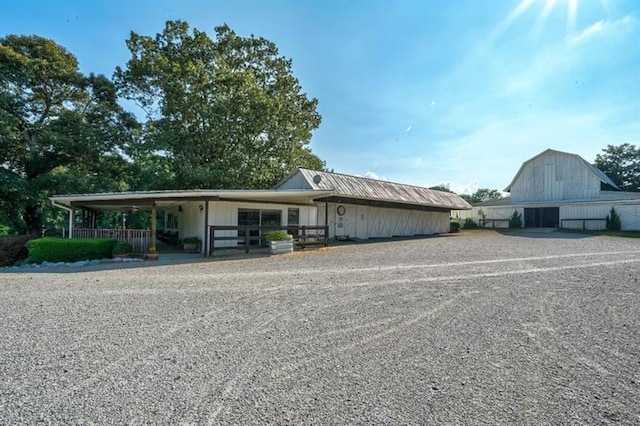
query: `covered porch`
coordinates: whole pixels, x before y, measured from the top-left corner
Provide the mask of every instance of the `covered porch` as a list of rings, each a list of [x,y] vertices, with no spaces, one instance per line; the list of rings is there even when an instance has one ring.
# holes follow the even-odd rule
[[[51,197],[53,205],[67,211],[69,221],[64,236],[68,238],[112,238],[131,245],[136,253],[147,253],[150,249],[179,252],[178,245],[187,237],[199,239],[199,252],[203,255],[211,255],[215,249],[237,247],[245,225],[243,218],[253,212],[279,212],[279,222],[251,223],[252,238],[256,228],[284,229],[304,226],[306,239],[306,227],[317,226],[317,207],[313,203],[315,198],[326,196],[328,191],[302,190],[268,190],[222,191],[198,190],[194,191],[160,191],[66,195]],[[103,212],[120,212],[124,214],[149,212],[149,226],[145,229],[135,229],[127,228],[125,220],[119,229],[102,229],[97,226],[99,215]],[[213,227],[237,227],[234,234],[219,233],[214,236]],[[298,213],[293,224],[292,210]],[[258,229],[259,234],[264,231]]]

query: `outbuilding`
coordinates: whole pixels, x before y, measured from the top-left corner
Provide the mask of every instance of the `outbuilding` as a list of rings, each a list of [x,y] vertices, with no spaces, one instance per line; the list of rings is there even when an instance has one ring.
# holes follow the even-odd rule
[[[362,239],[401,236],[429,235],[449,232],[451,210],[472,207],[456,194],[355,176],[298,168],[272,190],[198,190],[123,192],[119,193],[62,195],[49,198],[55,205],[69,211],[69,227],[68,234],[70,238],[111,237],[133,244],[140,252],[154,246],[157,237],[175,244],[188,237],[197,237],[201,242],[200,251],[206,255],[218,249],[261,244],[264,233],[274,229],[287,229],[303,244],[321,243],[326,244],[329,238]],[[151,211],[151,227],[146,230],[119,229],[96,229],[96,216],[103,211],[119,211],[124,212]],[[161,230],[157,229],[157,222],[161,222]]]
[[[464,211],[454,211],[453,216],[462,220],[470,218],[479,223],[496,227],[508,227],[510,218],[515,214],[520,215],[524,227],[532,228],[541,227],[553,227],[569,229],[596,230],[605,229],[607,216],[613,208],[621,220],[622,230],[640,230],[640,192],[624,192],[603,172],[576,154],[549,149],[524,162],[509,185],[504,189],[511,195],[503,199],[474,204],[472,210]]]
[[[318,223],[327,223],[330,238],[351,238],[364,239],[400,236],[429,235],[449,232],[451,211],[459,209],[469,209],[470,205],[457,194],[415,186],[337,173],[299,168],[277,185],[276,190],[309,190],[330,192],[328,196],[315,198],[315,202],[318,206]]]

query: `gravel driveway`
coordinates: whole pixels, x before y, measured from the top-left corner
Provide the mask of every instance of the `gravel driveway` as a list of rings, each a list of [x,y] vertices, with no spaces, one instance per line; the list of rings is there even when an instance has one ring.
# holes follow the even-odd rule
[[[488,232],[345,246],[272,257],[205,260],[181,264],[120,268],[83,268],[71,271],[0,273],[0,424],[226,424],[640,424],[640,239],[551,234],[503,234]]]

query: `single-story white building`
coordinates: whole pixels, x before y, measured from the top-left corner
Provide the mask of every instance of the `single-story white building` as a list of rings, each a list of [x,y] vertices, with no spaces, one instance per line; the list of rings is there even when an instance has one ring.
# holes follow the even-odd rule
[[[510,184],[504,189],[511,195],[503,199],[474,204],[471,210],[453,211],[452,216],[463,221],[467,218],[497,227],[509,227],[508,219],[516,212],[521,215],[523,227],[559,227],[569,229],[601,230],[606,228],[606,218],[613,207],[621,219],[622,230],[640,230],[640,192],[624,192],[603,172],[576,154],[548,149],[523,163]]]
[[[202,243],[201,252],[206,255],[217,249],[260,244],[260,237],[270,229],[288,229],[304,242],[326,242],[330,238],[352,238],[363,239],[400,236],[429,235],[449,232],[451,211],[472,208],[468,203],[455,194],[419,187],[335,173],[302,169],[297,169],[271,190],[223,190],[159,191],[64,195],[50,197],[53,204],[69,211],[69,236],[75,238],[111,235],[123,240],[147,239],[135,247],[140,251],[155,245],[156,235],[174,242],[189,237],[198,237]],[[127,211],[151,210],[151,228],[147,233],[137,230],[120,231],[110,230],[95,230],[95,215],[104,210]],[[164,226],[161,234],[156,231],[158,214]],[[82,228],[76,227],[77,217],[82,217]]]

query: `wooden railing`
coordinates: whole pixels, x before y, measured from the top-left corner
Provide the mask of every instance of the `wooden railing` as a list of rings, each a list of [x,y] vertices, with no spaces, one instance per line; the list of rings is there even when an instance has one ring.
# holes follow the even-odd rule
[[[561,228],[568,229],[576,229],[574,228],[568,228],[565,226],[565,222],[569,221],[570,222],[581,222],[582,224],[581,228],[582,230],[586,230],[587,229],[586,224],[586,222],[590,221],[594,221],[602,223],[602,222],[606,222],[606,218],[570,218],[568,219],[561,219]],[[592,228],[590,229],[597,230],[601,230],[606,229],[606,226],[602,227]]]
[[[129,244],[133,247],[133,251],[137,253],[146,253],[150,245],[150,230],[138,229],[101,229],[79,228],[73,228],[73,238],[76,239],[101,238],[108,238],[115,239],[121,242]]]
[[[506,228],[508,228],[510,223],[510,219],[481,219],[479,222],[481,228],[485,227],[487,223],[491,223],[493,229],[497,228],[496,227],[496,222],[500,222],[505,223],[506,221],[507,225]]]
[[[262,246],[264,242],[264,234],[270,231],[279,230],[285,230],[294,237],[295,242],[303,249],[308,246],[319,245],[328,246],[328,226],[221,226],[209,226],[209,241],[207,250],[205,255],[211,255],[216,248],[215,241],[233,241],[232,245],[225,247],[217,247],[218,250],[223,249],[231,249],[241,247],[248,253],[251,247],[258,248]],[[236,235],[219,235],[224,231],[232,231],[224,233],[230,233]],[[251,231],[257,231],[258,235],[251,235]],[[244,231],[244,235],[238,235],[239,231]]]

